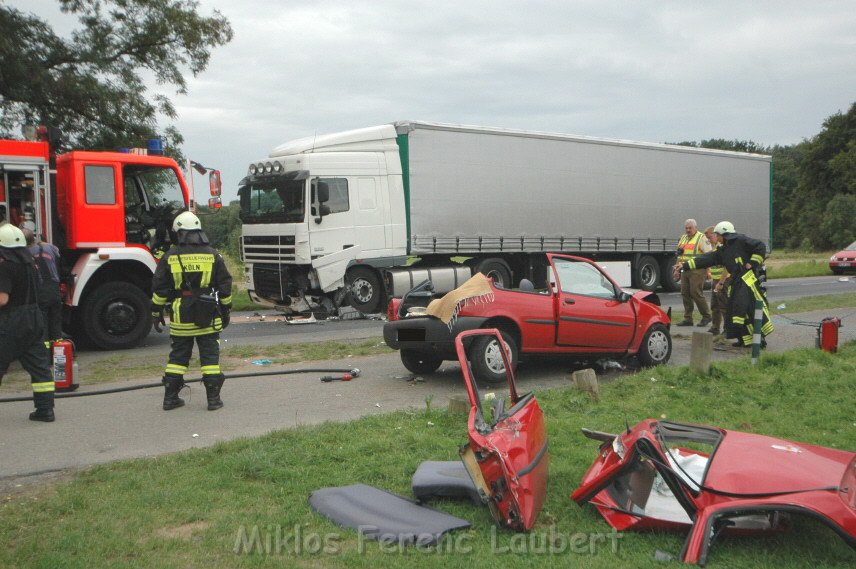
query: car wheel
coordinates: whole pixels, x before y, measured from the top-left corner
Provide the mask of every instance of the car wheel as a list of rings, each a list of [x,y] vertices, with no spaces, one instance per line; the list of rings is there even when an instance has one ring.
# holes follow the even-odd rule
[[[443,361],[439,356],[431,352],[412,350],[403,350],[400,351],[400,357],[403,364],[406,369],[415,374],[429,374],[435,372],[441,365]]]
[[[347,286],[349,291],[350,305],[355,309],[363,313],[372,313],[377,312],[381,303],[383,292],[382,284],[378,275],[374,270],[366,267],[357,267],[348,272],[347,277]]]
[[[831,270],[834,275],[843,275],[844,271],[843,269],[839,268],[832,268]]]
[[[657,289],[660,283],[660,268],[659,264],[655,258],[650,256],[642,256],[636,266],[634,275],[637,288],[647,291],[653,291]]]
[[[670,334],[667,328],[661,324],[653,324],[648,330],[643,338],[638,352],[637,357],[642,364],[646,366],[653,366],[665,364],[669,361],[672,349],[672,342]]]
[[[508,289],[512,288],[512,281],[511,272],[507,264],[500,259],[494,258],[489,258],[481,261],[475,266],[474,273],[481,273],[493,280],[494,285],[498,288]]]
[[[494,336],[481,336],[476,338],[468,353],[475,377],[489,383],[502,383],[506,381],[506,371],[499,344]],[[504,331],[500,331],[508,350],[513,370],[518,365],[518,348],[517,343],[513,336]]]

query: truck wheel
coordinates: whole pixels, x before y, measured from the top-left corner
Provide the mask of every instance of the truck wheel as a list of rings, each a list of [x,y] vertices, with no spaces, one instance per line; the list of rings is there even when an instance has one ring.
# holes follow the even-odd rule
[[[654,324],[648,330],[642,340],[637,357],[642,365],[647,366],[654,366],[664,364],[668,362],[670,358],[672,347],[672,341],[668,330],[663,324]]]
[[[673,269],[676,259],[673,255],[661,260],[661,285],[665,292],[676,292],[680,290],[680,277],[676,280],[672,278]]]
[[[108,282],[99,286],[88,295],[83,307],[83,330],[90,341],[97,347],[104,350],[126,349],[137,346],[148,334],[151,328],[150,307],[150,300],[144,291],[128,282]]]
[[[659,264],[655,258],[650,256],[642,256],[636,266],[634,272],[634,280],[637,288],[648,291],[655,291],[658,287],[660,283],[660,268]]]
[[[468,356],[473,368],[476,378],[492,384],[506,382],[506,372],[499,344],[494,336],[481,336],[476,338],[471,347]],[[516,368],[518,361],[518,350],[517,343],[513,336],[502,330],[501,334],[510,354],[512,369]]]
[[[408,350],[402,349],[400,352],[400,357],[404,367],[414,374],[429,374],[435,372],[441,365],[443,361],[439,356],[431,352],[414,350]]]
[[[497,258],[489,258],[479,261],[475,266],[473,273],[481,273],[493,280],[494,284],[497,288],[512,289],[512,282],[510,267],[502,260]]]
[[[383,294],[383,290],[379,276],[374,270],[366,267],[357,267],[348,272],[347,277],[347,285],[349,292],[350,305],[355,309],[363,313],[373,313],[377,312],[381,303]]]

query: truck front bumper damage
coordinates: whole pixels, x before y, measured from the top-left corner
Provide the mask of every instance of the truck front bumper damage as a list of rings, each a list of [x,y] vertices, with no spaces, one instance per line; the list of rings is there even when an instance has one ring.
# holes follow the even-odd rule
[[[684,562],[705,565],[713,542],[723,533],[753,533],[785,530],[787,514],[803,514],[821,521],[833,530],[852,547],[856,548],[856,454],[849,452],[764,436],[704,426],[646,420],[618,436],[584,430],[585,435],[601,442],[599,454],[571,498],[581,505],[591,502],[614,529],[690,529],[681,554]]]

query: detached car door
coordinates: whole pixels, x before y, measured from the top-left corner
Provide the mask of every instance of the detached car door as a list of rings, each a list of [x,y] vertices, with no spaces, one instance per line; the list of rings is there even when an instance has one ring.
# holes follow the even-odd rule
[[[595,264],[582,259],[553,256],[551,262],[556,281],[557,345],[584,349],[589,348],[601,350],[626,350],[633,338],[636,316],[631,302],[619,300],[620,290]]]
[[[490,409],[482,408],[482,399],[468,360],[465,345],[475,337],[488,335],[494,337],[499,345],[504,345],[498,329],[478,329],[460,333],[456,339],[456,348],[471,406],[468,422],[468,444],[460,449],[461,458],[482,498],[487,504],[497,524],[518,531],[530,530],[534,525],[546,499],[548,471],[548,442],[542,412],[533,394],[529,393],[519,396],[516,390],[514,375],[505,350],[501,350],[510,392],[507,398],[497,392]]]

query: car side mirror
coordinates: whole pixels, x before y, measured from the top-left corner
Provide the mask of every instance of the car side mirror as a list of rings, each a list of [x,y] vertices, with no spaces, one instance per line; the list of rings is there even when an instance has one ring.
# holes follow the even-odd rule
[[[618,300],[621,302],[628,302],[632,297],[633,296],[629,293],[624,291],[620,291],[618,295]]]

